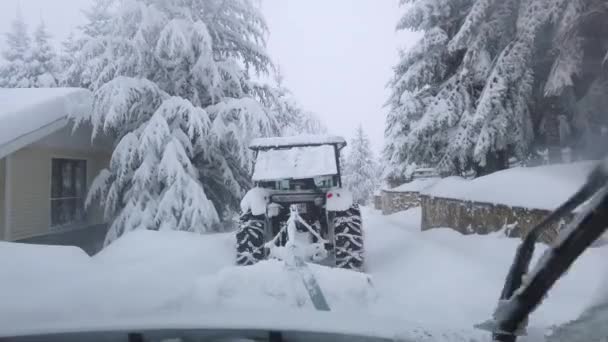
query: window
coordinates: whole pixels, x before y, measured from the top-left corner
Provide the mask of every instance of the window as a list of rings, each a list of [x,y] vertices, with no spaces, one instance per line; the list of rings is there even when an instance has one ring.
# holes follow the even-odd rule
[[[79,222],[84,220],[84,199],[86,192],[86,160],[62,159],[52,159],[51,194],[51,227],[68,225],[72,223]]]

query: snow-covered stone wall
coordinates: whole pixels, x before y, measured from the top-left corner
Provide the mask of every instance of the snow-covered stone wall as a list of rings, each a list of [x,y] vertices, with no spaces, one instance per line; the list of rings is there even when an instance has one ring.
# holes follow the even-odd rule
[[[400,185],[394,188],[382,190],[380,194],[380,207],[376,209],[380,209],[384,215],[389,215],[400,211],[404,211],[414,207],[420,206],[420,201],[419,197],[421,192],[422,191],[432,186],[440,180],[440,178],[420,178]]]
[[[448,227],[456,230],[464,234],[487,234],[495,232],[502,232],[509,237],[521,237],[542,220],[551,211],[505,205],[428,196],[421,194],[420,198],[422,210],[421,229],[426,230],[434,228]],[[554,239],[558,232],[572,217],[551,225],[541,239],[544,243],[550,243]]]
[[[419,192],[403,192],[397,191],[383,190],[381,196],[381,208],[383,215],[389,215],[400,211],[404,211],[414,207],[420,206]]]

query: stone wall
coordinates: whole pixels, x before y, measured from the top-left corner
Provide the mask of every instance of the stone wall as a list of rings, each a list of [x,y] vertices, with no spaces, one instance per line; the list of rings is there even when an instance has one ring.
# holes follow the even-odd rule
[[[420,200],[418,192],[398,192],[387,190],[383,190],[381,197],[381,208],[383,215],[389,215],[400,211],[404,211],[413,207],[420,206]]]
[[[374,209],[378,210],[382,210],[382,195],[374,195]]]
[[[425,196],[421,195],[422,216],[421,229],[425,230],[442,227],[449,227],[465,234],[486,234],[503,230],[508,237],[521,237],[551,212],[546,210],[532,209],[520,207],[513,207],[504,205]],[[550,243],[564,224],[572,218],[570,215],[567,219],[551,225],[541,238],[542,242]]]

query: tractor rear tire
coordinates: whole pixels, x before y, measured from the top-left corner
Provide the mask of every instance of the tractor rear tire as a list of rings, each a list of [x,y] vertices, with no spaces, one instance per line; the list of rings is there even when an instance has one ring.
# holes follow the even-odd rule
[[[334,240],[334,247],[336,262],[336,267],[354,270],[363,271],[364,261],[364,244],[361,214],[358,204],[354,204],[348,210],[333,212]]]
[[[254,216],[249,211],[248,213],[241,215],[239,228],[236,234],[236,264],[241,266],[252,265],[265,258],[264,243],[265,245],[265,215]]]

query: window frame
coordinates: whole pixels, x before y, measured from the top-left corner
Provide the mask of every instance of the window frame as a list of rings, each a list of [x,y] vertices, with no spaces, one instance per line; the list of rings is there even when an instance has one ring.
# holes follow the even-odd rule
[[[68,230],[78,228],[83,228],[83,223],[86,223],[87,219],[86,211],[84,208],[84,203],[88,190],[88,175],[89,159],[83,157],[79,157],[60,155],[51,155],[49,163],[49,229],[52,231],[57,231]],[[84,166],[82,185],[82,196],[62,197],[53,197],[53,187],[54,181],[53,176],[54,162],[57,160],[62,160],[72,162],[82,162]],[[81,219],[76,219],[66,223],[56,224],[53,223],[53,202],[59,200],[77,200],[81,199],[82,211],[82,215]],[[74,184],[76,184],[77,180],[73,180]]]

